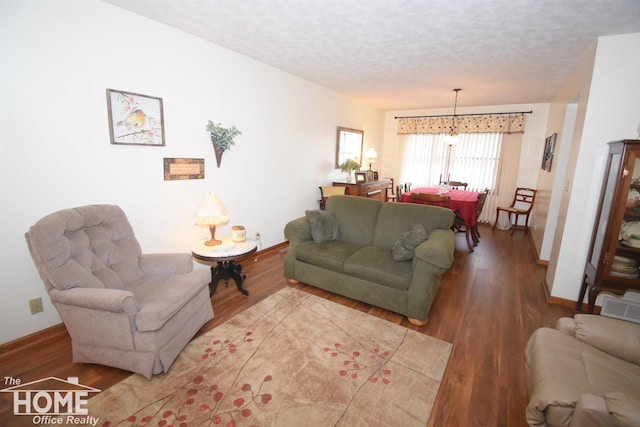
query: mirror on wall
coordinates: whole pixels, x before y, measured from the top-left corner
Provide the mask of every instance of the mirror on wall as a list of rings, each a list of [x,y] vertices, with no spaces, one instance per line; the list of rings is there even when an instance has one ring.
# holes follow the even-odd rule
[[[361,164],[362,159],[363,139],[364,131],[360,130],[343,127],[337,127],[336,159],[335,168],[339,168],[345,160],[352,159]]]

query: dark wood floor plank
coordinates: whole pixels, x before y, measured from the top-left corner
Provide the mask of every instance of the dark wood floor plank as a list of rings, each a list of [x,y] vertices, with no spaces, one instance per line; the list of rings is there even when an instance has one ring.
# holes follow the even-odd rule
[[[288,285],[283,274],[283,258],[286,248],[255,257],[242,263],[247,277],[245,284],[250,293],[247,298],[238,292],[233,281],[227,287],[221,282],[212,300],[215,317],[202,328],[199,335],[226,321],[286,286],[292,287],[449,342],[453,344],[452,352],[429,423],[431,427],[452,426],[526,426],[524,415],[527,399],[523,350],[529,335],[540,326],[553,326],[559,317],[573,315],[572,309],[546,303],[543,286],[546,269],[537,264],[528,237],[521,230],[512,235],[480,225],[481,239],[474,252],[469,254],[463,232],[456,235],[456,255],[452,267],[444,274],[426,325],[421,327],[410,324],[405,317],[303,284]],[[21,379],[23,383],[51,376],[61,377],[78,376],[81,383],[103,390],[130,375],[127,371],[90,364],[74,364],[71,359],[70,340],[62,328],[53,328],[49,337],[41,335],[23,347],[0,346],[0,366],[2,375]],[[0,426],[32,426],[31,417],[14,417],[9,393],[0,393]]]

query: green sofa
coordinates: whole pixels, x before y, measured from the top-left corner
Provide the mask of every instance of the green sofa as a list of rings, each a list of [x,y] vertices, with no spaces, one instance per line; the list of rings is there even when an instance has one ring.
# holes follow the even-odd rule
[[[322,211],[323,220],[336,221],[337,230],[332,237],[317,240],[310,223],[317,227],[311,219],[321,211],[307,211],[305,216],[291,221],[285,226],[284,233],[289,242],[289,248],[284,260],[284,273],[290,283],[302,282],[311,285],[407,316],[410,322],[417,325],[424,325],[437,291],[441,275],[451,266],[454,257],[455,241],[451,229],[454,219],[453,211],[444,208],[410,203],[384,203],[378,200],[352,196],[333,196],[327,199],[326,211]],[[423,229],[425,240],[413,249],[409,260],[396,262],[397,249],[413,236],[410,229]]]

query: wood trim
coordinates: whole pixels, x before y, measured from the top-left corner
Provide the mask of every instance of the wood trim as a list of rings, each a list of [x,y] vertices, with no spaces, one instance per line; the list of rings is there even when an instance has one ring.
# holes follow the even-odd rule
[[[52,340],[56,340],[62,337],[68,338],[68,333],[66,328],[63,323],[60,323],[25,336],[16,339],[0,345],[0,354],[7,354],[13,351],[20,350],[24,350],[30,347],[38,347],[42,348],[46,343]]]

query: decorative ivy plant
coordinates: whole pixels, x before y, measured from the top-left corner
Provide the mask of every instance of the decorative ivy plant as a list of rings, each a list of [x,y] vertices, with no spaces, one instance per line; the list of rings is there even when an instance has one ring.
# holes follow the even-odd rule
[[[216,124],[210,120],[208,121],[207,130],[210,132],[213,143],[218,147],[223,150],[229,150],[231,145],[235,145],[234,138],[242,133],[234,126],[229,127],[231,128],[224,128],[221,123]]]
[[[360,164],[354,160],[352,159],[347,159],[342,163],[340,167],[342,172],[346,172],[349,173],[352,171],[357,170],[360,168]]]

